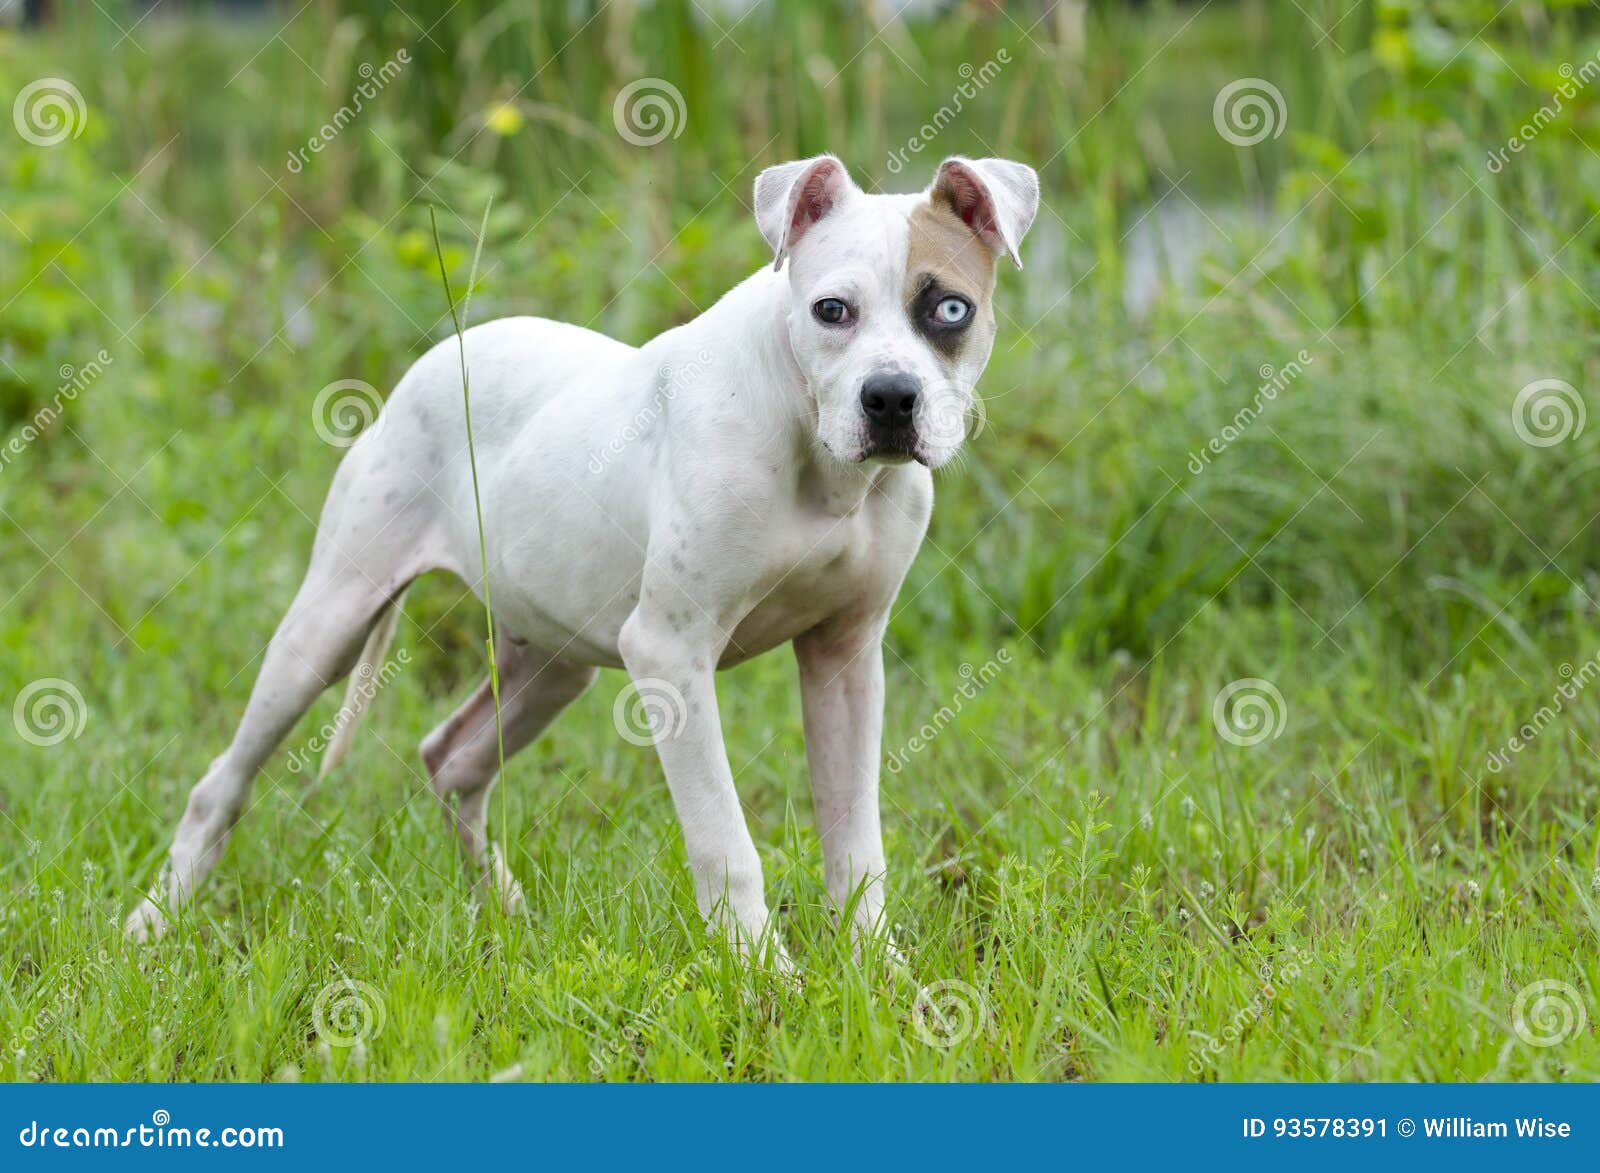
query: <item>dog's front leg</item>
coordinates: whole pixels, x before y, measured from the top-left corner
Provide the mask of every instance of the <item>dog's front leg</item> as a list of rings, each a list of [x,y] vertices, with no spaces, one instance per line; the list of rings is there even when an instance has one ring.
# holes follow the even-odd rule
[[[883,911],[885,862],[879,812],[879,770],[884,698],[884,683],[881,641],[882,617],[840,629],[830,623],[794,639],[802,693],[806,752],[824,858],[826,888],[841,911],[854,901],[853,927],[858,939],[888,935]]]
[[[741,952],[751,954],[767,947],[780,967],[789,965],[780,943],[765,940],[768,916],[760,861],[743,815],[724,746],[713,676],[726,638],[713,624],[675,621],[642,602],[622,628],[618,647],[638,695],[631,702],[646,715],[682,827],[699,907],[713,931],[722,931]]]

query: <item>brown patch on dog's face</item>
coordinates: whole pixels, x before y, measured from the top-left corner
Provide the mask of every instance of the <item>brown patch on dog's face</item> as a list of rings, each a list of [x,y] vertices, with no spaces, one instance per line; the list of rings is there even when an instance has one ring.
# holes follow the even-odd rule
[[[993,295],[996,279],[994,254],[982,243],[975,232],[956,214],[942,193],[935,192],[927,203],[919,206],[910,214],[905,287],[908,300],[906,310],[915,328],[946,358],[956,360],[974,343],[980,344],[985,357],[994,335]],[[952,297],[965,301],[972,311],[960,323],[950,323],[939,311]]]

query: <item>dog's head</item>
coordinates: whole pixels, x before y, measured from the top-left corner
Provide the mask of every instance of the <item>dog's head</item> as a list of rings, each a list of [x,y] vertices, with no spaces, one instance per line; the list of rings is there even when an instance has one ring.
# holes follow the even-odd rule
[[[757,224],[775,253],[775,268],[788,263],[788,328],[792,349],[815,400],[818,442],[832,457],[845,462],[915,460],[935,468],[952,457],[966,436],[976,383],[990,355],[996,331],[992,302],[997,263],[1004,255],[1021,267],[1017,249],[1038,208],[1038,179],[1032,168],[1008,160],[951,158],[941,164],[928,190],[914,195],[873,195],[862,192],[832,155],[765,169],[755,183]]]

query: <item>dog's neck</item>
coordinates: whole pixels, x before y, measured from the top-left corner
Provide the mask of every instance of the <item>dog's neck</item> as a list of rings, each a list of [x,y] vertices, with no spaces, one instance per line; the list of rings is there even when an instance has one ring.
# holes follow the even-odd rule
[[[741,373],[740,393],[754,398],[758,412],[785,434],[772,442],[789,445],[796,494],[807,503],[836,517],[855,513],[875,486],[901,469],[875,461],[852,463],[837,459],[817,439],[817,401],[793,352],[787,320],[791,292],[785,275],[766,267],[731,290],[700,317],[683,328],[697,346],[705,345],[736,356]]]

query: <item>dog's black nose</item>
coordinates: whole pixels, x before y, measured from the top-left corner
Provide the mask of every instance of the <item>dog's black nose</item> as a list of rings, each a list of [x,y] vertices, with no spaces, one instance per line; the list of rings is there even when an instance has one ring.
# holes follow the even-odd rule
[[[899,372],[881,372],[868,376],[862,385],[861,401],[868,421],[875,427],[884,428],[908,427],[911,423],[915,404],[921,389],[921,382],[915,375]]]

